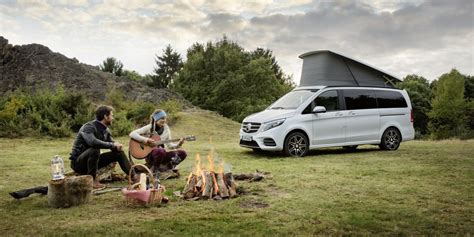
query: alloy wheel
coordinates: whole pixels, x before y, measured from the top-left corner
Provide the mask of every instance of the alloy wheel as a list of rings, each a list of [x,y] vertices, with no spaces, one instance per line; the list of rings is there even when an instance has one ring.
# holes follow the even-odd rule
[[[400,134],[394,129],[389,129],[386,133],[384,137],[383,144],[384,142],[384,148],[388,150],[397,150],[400,144]]]
[[[307,148],[308,150],[308,145],[305,137],[302,135],[298,133],[293,135],[292,135],[289,137],[287,147],[288,145],[288,151],[289,155],[294,156],[302,157],[305,153],[306,155]]]

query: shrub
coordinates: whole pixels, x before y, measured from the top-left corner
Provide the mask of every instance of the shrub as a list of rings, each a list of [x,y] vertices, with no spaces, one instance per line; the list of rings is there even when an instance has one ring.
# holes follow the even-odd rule
[[[126,118],[132,121],[134,124],[141,125],[149,123],[149,117],[154,110],[156,109],[154,104],[149,102],[135,102],[134,105],[127,112]]]
[[[123,110],[121,111],[116,111],[114,114],[114,120],[110,128],[112,131],[112,135],[115,136],[123,136],[127,135],[134,129],[134,125],[131,121],[127,119],[126,114],[127,116],[127,111]]]
[[[70,135],[72,130],[76,130],[86,121],[90,119],[90,115],[92,110],[90,101],[83,95],[75,93],[66,93],[62,86],[53,91],[44,89],[42,90],[32,91],[19,89],[6,96],[0,103],[0,136],[5,137],[16,137],[28,135],[45,135],[55,137],[65,137]]]

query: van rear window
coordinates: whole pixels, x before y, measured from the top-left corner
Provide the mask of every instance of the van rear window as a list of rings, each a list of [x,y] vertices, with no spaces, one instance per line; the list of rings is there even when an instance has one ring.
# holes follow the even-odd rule
[[[371,90],[363,90],[357,89],[351,90],[353,89],[349,90],[344,90],[344,97],[347,109],[349,110],[366,109],[373,109],[377,108],[377,103],[376,101],[374,92]]]
[[[392,91],[382,91],[377,90],[375,91],[376,95],[379,109],[380,108],[403,108],[407,107],[407,104],[403,96],[400,92]]]

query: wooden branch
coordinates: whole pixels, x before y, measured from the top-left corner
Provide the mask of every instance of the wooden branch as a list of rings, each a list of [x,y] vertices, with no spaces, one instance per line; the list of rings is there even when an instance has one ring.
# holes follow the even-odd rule
[[[267,172],[264,172],[257,170],[256,169],[256,173],[250,174],[239,174],[233,175],[233,178],[236,180],[249,180],[250,182],[255,181],[261,181],[267,175],[271,173]]]

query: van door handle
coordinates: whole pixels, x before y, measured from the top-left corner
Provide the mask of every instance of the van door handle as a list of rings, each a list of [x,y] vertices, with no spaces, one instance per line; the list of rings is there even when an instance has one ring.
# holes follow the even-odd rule
[[[351,112],[350,110],[349,115],[356,115],[356,113],[352,111]]]
[[[339,112],[335,113],[335,116],[338,117],[342,117],[343,115],[343,113],[342,112]]]

